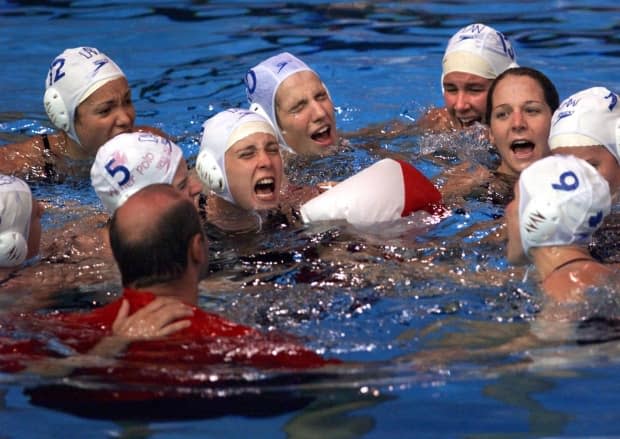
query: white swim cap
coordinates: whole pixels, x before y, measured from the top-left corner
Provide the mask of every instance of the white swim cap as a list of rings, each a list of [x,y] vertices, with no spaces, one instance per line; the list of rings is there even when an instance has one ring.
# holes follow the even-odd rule
[[[52,62],[45,81],[46,89],[44,96],[44,104],[47,115],[53,124],[58,128],[66,132],[75,141],[80,144],[75,129],[74,120],[77,107],[93,93],[107,82],[125,76],[119,67],[109,58],[95,48],[88,47],[68,48]]]
[[[442,62],[442,75],[441,79],[443,91],[443,77],[452,72],[461,72],[473,74],[488,79],[493,79],[509,68],[518,67],[514,50],[507,37],[500,32],[483,24],[476,23],[464,27],[451,37],[446,48]]]
[[[183,156],[182,150],[175,144],[169,140],[149,133],[139,132],[119,134],[104,144],[98,151],[91,169],[91,183],[106,210],[111,214],[119,207],[132,195],[141,189],[152,184],[161,183],[171,184]]]
[[[574,147],[598,145],[604,146],[616,159],[620,164],[620,106],[618,95],[603,87],[593,87],[581,91],[564,100],[554,113],[552,119],[549,140],[551,150],[562,147]]]
[[[241,109],[228,109],[217,114],[209,119],[203,124],[200,151],[196,160],[196,171],[203,184],[219,196],[236,205],[229,186],[225,170],[225,153],[236,142],[254,133],[264,133],[272,135],[277,139],[273,126],[261,115],[253,111]]]
[[[265,60],[248,71],[244,79],[247,98],[250,104],[250,110],[257,112],[266,118],[272,125],[277,134],[277,138],[281,146],[292,152],[296,152],[286,143],[277,121],[275,103],[276,94],[279,87],[287,78],[296,73],[304,71],[311,71],[319,77],[319,75],[302,61],[286,51]]]
[[[0,267],[14,267],[19,265],[25,260],[28,253],[28,248],[27,243],[30,227],[32,208],[32,196],[29,186],[23,181],[17,177],[0,174]]]
[[[395,220],[419,210],[424,210],[430,213],[437,213],[441,212],[441,194],[425,176],[408,163],[392,159],[382,159],[307,202],[299,209],[304,223],[332,220],[344,220],[353,225],[366,225]]]
[[[592,235],[601,224],[604,218],[610,211],[611,200],[609,186],[606,180],[588,162],[573,156],[553,155],[536,161],[521,172],[519,183],[519,218],[522,246],[526,255],[531,247],[577,244],[587,244]]]

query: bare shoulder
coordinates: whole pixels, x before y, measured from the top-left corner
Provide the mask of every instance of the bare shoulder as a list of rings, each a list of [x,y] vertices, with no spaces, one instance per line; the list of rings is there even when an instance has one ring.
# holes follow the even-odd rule
[[[585,301],[584,293],[590,288],[608,285],[610,280],[617,274],[616,270],[612,264],[604,264],[594,260],[586,262],[581,266],[559,270],[555,271],[543,281],[542,286],[547,296],[556,301],[562,303],[575,303]]]
[[[40,166],[44,165],[43,144],[41,136],[34,136],[20,142],[8,144],[0,146],[0,172],[7,174],[12,174],[20,176],[25,176],[31,172],[32,167]]]

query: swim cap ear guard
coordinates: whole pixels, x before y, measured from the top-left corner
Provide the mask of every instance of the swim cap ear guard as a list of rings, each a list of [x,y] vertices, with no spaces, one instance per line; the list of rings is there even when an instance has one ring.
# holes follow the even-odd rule
[[[66,132],[78,145],[82,146],[76,132],[74,120],[77,107],[97,90],[108,82],[125,76],[121,69],[108,57],[97,49],[92,47],[76,47],[65,50],[52,61],[45,79],[45,91],[43,100],[46,112],[51,122],[58,128]]]
[[[0,232],[0,267],[16,267],[23,263],[26,259],[28,248],[26,240],[22,234],[14,231]]]
[[[216,160],[210,151],[203,149],[196,158],[196,171],[200,179],[205,185],[209,189],[219,194],[223,193],[225,189],[225,184],[223,172]]]
[[[522,233],[526,234],[530,247],[533,245],[546,243],[553,237],[556,232],[561,216],[560,212],[557,205],[553,204],[546,200],[538,199],[534,199],[526,206],[522,213]]]
[[[46,112],[51,122],[59,129],[68,132],[71,126],[70,121],[70,115],[66,105],[60,93],[54,87],[50,87],[45,91],[44,98],[44,104]]]

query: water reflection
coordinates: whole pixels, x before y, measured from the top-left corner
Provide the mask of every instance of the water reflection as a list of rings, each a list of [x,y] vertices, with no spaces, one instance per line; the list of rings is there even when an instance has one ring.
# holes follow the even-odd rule
[[[468,398],[487,397],[498,422],[476,419],[476,428],[450,430],[447,435],[476,434],[480,437],[508,437],[507,431],[522,431],[535,436],[556,436],[567,430],[578,407],[556,410],[543,398],[568,386],[569,375],[586,384],[587,374],[610,366],[612,374],[600,387],[612,388],[617,372],[617,323],[612,312],[614,291],[596,294],[586,310],[553,310],[542,303],[533,279],[523,283],[524,270],[506,266],[501,235],[502,199],[476,194],[435,227],[386,236],[335,225],[323,228],[275,227],[269,234],[230,236],[209,229],[212,245],[211,277],[202,283],[201,307],[267,330],[292,332],[316,351],[363,364],[323,376],[280,376],[189,390],[188,400],[163,402],[160,414],[173,419],[203,419],[230,416],[285,417],[283,429],[291,436],[358,436],[374,431],[384,433],[380,409],[397,399],[424,404],[428,386],[450,388],[465,382]],[[130,71],[140,122],[161,127],[178,139],[190,161],[195,156],[201,122],[221,109],[246,105],[241,80],[248,66],[280,50],[288,50],[308,60],[325,78],[339,108],[338,121],[350,143],[339,155],[310,165],[302,159],[290,162],[287,171],[303,184],[342,179],[364,168],[387,151],[413,162],[429,176],[466,159],[491,167],[494,158],[475,136],[364,136],[357,133],[369,125],[409,122],[440,99],[439,77],[441,53],[450,34],[475,18],[498,26],[515,42],[520,62],[548,71],[563,95],[600,81],[614,87],[620,50],[616,3],[576,4],[568,2],[505,2],[498,6],[468,1],[388,1],[341,3],[314,2],[275,4],[271,2],[133,2],[124,6],[94,1],[13,1],[0,7],[3,40],[10,41],[12,68],[21,75],[5,75],[6,96],[0,118],[0,141],[5,144],[50,128],[40,103],[41,70],[61,45],[74,46],[86,22],[94,45],[109,48]],[[24,284],[35,279],[38,284],[1,297],[3,307],[25,307],[43,310],[85,308],[103,303],[118,294],[116,274],[85,256],[77,265],[61,266],[59,258],[46,262],[52,269],[49,283],[34,269],[21,274]],[[89,417],[114,418],[126,413],[138,419],[157,414],[157,404],[129,407],[88,405],[87,392],[103,384],[99,376],[83,375],[68,381],[37,382],[1,375],[2,382],[28,391],[33,403]],[[36,186],[34,191],[50,205],[44,226],[49,228],[80,220],[85,213],[67,200],[94,208],[95,197],[82,181]],[[42,292],[44,284],[58,285],[74,276],[94,281],[50,295]],[[552,318],[569,316],[557,335],[542,320],[545,313]],[[451,416],[456,424],[472,423],[471,414],[438,412],[437,417]],[[157,431],[135,422],[125,434],[157,435]],[[443,408],[461,407],[468,402],[449,394]],[[607,257],[616,247],[607,240],[597,251]],[[60,254],[77,248],[69,240],[58,243]],[[15,403],[4,401],[3,416],[11,416]],[[527,419],[522,423],[506,412],[516,410]],[[575,74],[575,66],[591,66],[586,74]],[[611,416],[616,405],[612,399],[603,415]],[[596,431],[595,415],[588,418],[589,428]],[[378,389],[377,395],[360,392],[360,388]],[[422,422],[409,406],[409,419]],[[25,25],[37,32],[23,32]]]

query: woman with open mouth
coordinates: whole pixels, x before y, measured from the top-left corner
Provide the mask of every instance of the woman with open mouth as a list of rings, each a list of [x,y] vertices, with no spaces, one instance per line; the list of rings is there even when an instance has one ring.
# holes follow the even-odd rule
[[[528,166],[535,161],[550,154],[548,142],[552,115],[559,105],[559,97],[556,89],[552,82],[543,74],[537,70],[525,67],[520,67],[507,70],[494,81],[489,91],[487,107],[487,115],[490,125],[490,139],[497,149],[501,157],[501,162],[496,172],[516,177]]]
[[[206,212],[208,222],[226,231],[255,230],[258,222],[259,228],[262,221],[260,215],[256,212],[279,208],[283,181],[283,165],[276,133],[270,123],[262,116],[252,111],[240,109],[230,109],[218,113],[204,123],[201,139],[201,149],[196,161],[196,170],[203,183],[211,192],[207,202]]]
[[[481,165],[460,174],[453,170],[449,172],[442,190],[444,198],[450,200],[460,197],[469,197],[482,190],[484,198],[500,204],[506,204],[512,197],[514,183],[524,169],[534,162],[551,154],[548,141],[552,115],[559,105],[559,95],[554,85],[548,77],[538,70],[526,67],[515,67],[505,71],[494,80],[489,89],[486,108],[486,118],[489,122],[489,138],[500,156],[500,163],[496,170],[490,171]]]
[[[327,88],[317,73],[292,54],[285,52],[269,58],[250,69],[245,78],[246,93],[250,104],[250,109],[264,116],[272,125],[279,141],[285,150],[302,155],[324,155],[334,152],[338,139],[333,102]]]

